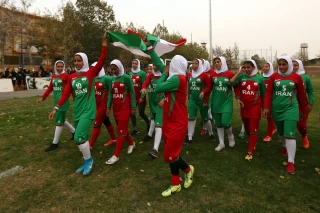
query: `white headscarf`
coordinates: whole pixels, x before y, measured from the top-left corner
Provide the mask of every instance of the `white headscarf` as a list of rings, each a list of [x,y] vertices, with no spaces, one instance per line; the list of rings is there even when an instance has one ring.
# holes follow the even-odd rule
[[[167,79],[168,80],[175,75],[184,75],[185,77],[188,65],[187,61],[183,56],[179,55],[175,55],[172,59],[170,64],[169,67],[169,75]]]
[[[208,72],[210,69],[210,65],[209,61],[205,60],[204,61],[203,71],[205,72]]]
[[[122,76],[123,74],[124,76],[124,68],[122,64],[119,60],[116,59],[114,60],[110,63],[110,65],[114,65],[118,67],[119,69],[119,74],[116,76],[114,77],[118,78]]]
[[[192,69],[192,78],[196,78],[200,76],[203,72],[203,65],[201,60],[199,59],[195,59],[197,60],[199,65],[198,64],[198,68],[199,69],[195,70]]]
[[[75,69],[77,73],[84,73],[88,71],[89,69],[88,57],[87,56],[85,53],[79,52],[80,53],[76,53],[75,56],[80,56],[82,58],[83,62],[83,66],[79,71],[76,67]]]
[[[152,72],[154,76],[160,76],[163,74],[158,70],[159,71],[155,71],[153,68],[153,64],[149,64],[148,67],[151,66],[152,68]]]
[[[246,75],[251,77],[256,75],[258,73],[258,69],[255,61],[250,59],[251,60],[247,60],[252,62],[254,66],[254,70],[252,71],[250,75],[247,75],[245,72]]]
[[[130,70],[134,73],[138,73],[140,70],[140,60],[139,59],[135,59],[132,61],[137,61],[138,62],[138,66],[137,69],[130,68],[132,69]]]
[[[228,67],[226,61],[227,60],[223,57],[218,57],[221,61],[222,65],[220,69],[219,70],[215,70],[216,73],[219,74],[223,73],[227,71],[228,71]]]
[[[267,73],[263,73],[263,77],[269,77],[274,73],[274,69],[272,63],[268,62],[270,68],[268,72]]]
[[[96,77],[96,78],[100,78],[104,76],[105,76],[105,71],[103,67],[101,68],[103,69],[101,69]],[[92,67],[94,67],[97,63],[98,62],[94,62],[91,66]]]
[[[61,60],[59,60],[55,62],[54,67],[54,74],[59,75],[63,74],[64,72],[65,74],[65,63]],[[63,71],[59,74],[56,69],[56,64],[58,63],[63,63]]]
[[[278,67],[278,74],[282,76],[289,76],[293,71],[293,64],[291,59],[290,56],[281,56],[278,61],[282,59],[287,61],[288,65],[288,69],[285,73],[281,73],[279,69]]]
[[[297,60],[292,60],[298,63],[299,64],[299,68],[296,72],[296,74],[300,75],[305,74],[305,70],[303,64],[301,60],[295,59]]]

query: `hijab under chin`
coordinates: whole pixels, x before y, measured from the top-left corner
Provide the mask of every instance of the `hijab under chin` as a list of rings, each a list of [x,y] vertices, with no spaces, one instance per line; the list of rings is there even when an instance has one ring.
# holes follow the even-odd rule
[[[54,67],[54,74],[59,75],[63,74],[64,72],[65,74],[65,65],[64,61],[60,60],[59,60],[55,62]],[[56,67],[57,63],[63,63],[63,71],[60,73],[57,72]]]
[[[138,73],[140,70],[140,60],[139,59],[135,59],[132,61],[137,61],[138,63],[138,67],[135,69],[131,68],[131,71],[134,73]]]
[[[79,71],[76,67],[75,69],[77,73],[84,73],[88,71],[89,69],[88,57],[87,56],[85,53],[79,52],[80,53],[76,53],[75,56],[80,56],[82,58],[83,62],[83,66]]]
[[[272,63],[268,62],[269,66],[270,67],[268,72],[267,73],[263,73],[263,77],[269,77],[274,73],[274,69]]]
[[[124,75],[124,68],[122,64],[119,60],[116,59],[114,60],[110,63],[110,65],[114,65],[118,67],[119,69],[119,73],[116,77],[116,75],[113,75],[117,78],[118,78]]]
[[[280,60],[278,61],[283,60],[287,61],[288,65],[288,69],[285,73],[281,73],[278,67],[278,74],[282,76],[288,76],[292,74],[293,70],[293,64],[291,59],[290,56],[282,56],[278,59]]]
[[[219,74],[223,73],[227,71],[228,71],[228,67],[226,61],[227,60],[223,57],[218,57],[220,60],[222,64],[221,68],[217,70],[214,71],[218,74]]]
[[[305,74],[305,70],[303,64],[301,60],[295,59],[297,60],[292,60],[298,63],[299,64],[299,68],[296,72],[296,74],[300,75]]]
[[[169,75],[167,79],[168,80],[172,77],[176,75],[181,75],[185,76],[186,74],[187,67],[188,65],[187,61],[184,57],[180,55],[177,55],[173,57],[169,66]]]

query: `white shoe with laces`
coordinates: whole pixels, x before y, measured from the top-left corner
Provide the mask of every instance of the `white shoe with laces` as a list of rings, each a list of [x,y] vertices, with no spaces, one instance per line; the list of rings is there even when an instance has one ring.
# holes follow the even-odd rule
[[[225,149],[225,145],[223,144],[219,144],[215,149],[215,151],[220,152],[224,147]]]
[[[129,154],[133,153],[132,152],[135,147],[135,143],[132,144],[134,145],[128,146],[128,150],[127,153]]]
[[[120,159],[114,155],[110,158],[110,159],[105,162],[106,164],[111,165],[115,163]]]
[[[229,147],[234,147],[235,145],[234,135],[232,133],[232,136],[228,137],[229,143]]]

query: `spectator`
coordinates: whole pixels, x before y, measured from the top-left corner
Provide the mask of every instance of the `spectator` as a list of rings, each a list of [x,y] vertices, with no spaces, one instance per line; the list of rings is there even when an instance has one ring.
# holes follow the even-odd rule
[[[13,83],[13,87],[15,87],[15,84],[17,79],[16,78],[18,69],[16,68],[14,68],[11,73],[12,83]]]

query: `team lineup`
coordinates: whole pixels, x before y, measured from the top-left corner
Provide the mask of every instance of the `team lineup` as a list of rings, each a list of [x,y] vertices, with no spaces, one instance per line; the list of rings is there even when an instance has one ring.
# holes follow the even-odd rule
[[[169,164],[171,175],[171,184],[168,189],[162,192],[162,196],[166,197],[181,191],[182,187],[179,173],[180,169],[185,173],[184,188],[188,188],[192,185],[195,168],[180,157],[180,153],[184,146],[192,145],[199,110],[202,121],[202,128],[201,135],[209,134],[208,141],[219,141],[215,151],[219,152],[226,148],[225,141],[225,131],[228,138],[228,146],[232,148],[236,143],[231,124],[232,120],[234,96],[240,107],[240,114],[242,121],[242,129],[238,137],[243,138],[245,133],[248,137],[248,149],[243,159],[250,161],[254,159],[254,152],[258,140],[259,124],[262,117],[266,118],[268,123],[267,135],[263,138],[263,142],[270,142],[274,134],[278,133],[282,148],[280,154],[288,157],[286,172],[290,174],[295,174],[296,134],[296,128],[301,135],[304,149],[309,148],[309,141],[307,135],[307,120],[314,101],[314,91],[310,79],[305,72],[301,60],[293,60],[288,56],[281,56],[278,61],[278,72],[274,72],[272,63],[266,63],[263,67],[263,75],[259,75],[255,60],[248,60],[244,62],[237,73],[229,71],[225,57],[216,57],[213,62],[215,69],[211,69],[210,63],[203,59],[194,59],[192,65],[188,66],[187,60],[181,54],[173,57],[169,66],[165,66],[163,61],[157,54],[148,40],[144,41],[153,64],[147,66],[148,74],[141,70],[139,59],[133,59],[131,72],[127,75],[121,62],[116,59],[110,62],[112,76],[107,76],[103,67],[108,54],[108,37],[106,32],[103,37],[101,55],[98,61],[89,66],[87,55],[83,53],[75,53],[74,58],[74,64],[76,72],[70,75],[65,72],[65,63],[59,60],[55,62],[53,75],[49,87],[38,102],[44,101],[53,91],[54,103],[54,108],[49,116],[50,120],[55,119],[56,126],[53,141],[45,151],[52,151],[58,148],[60,136],[64,127],[72,133],[72,138],[82,153],[85,162],[75,172],[87,175],[91,172],[93,165],[92,151],[101,131],[101,125],[105,126],[111,138],[104,146],[115,145],[114,153],[105,163],[109,165],[114,164],[120,159],[120,154],[126,140],[128,144],[127,153],[131,154],[136,146],[132,138],[140,132],[137,127],[136,110],[145,123],[148,134],[144,137],[144,141],[152,140],[154,135],[154,147],[148,154],[153,158],[158,158],[159,147],[162,139],[164,146],[163,157],[165,162]],[[70,94],[73,98],[73,118],[74,128],[66,119],[66,113],[68,109]],[[146,115],[145,110],[148,103],[150,111],[150,117]],[[114,117],[115,125],[110,122],[111,111]],[[129,133],[129,123],[131,119],[133,130]],[[93,125],[93,131],[89,139],[89,130]]]

